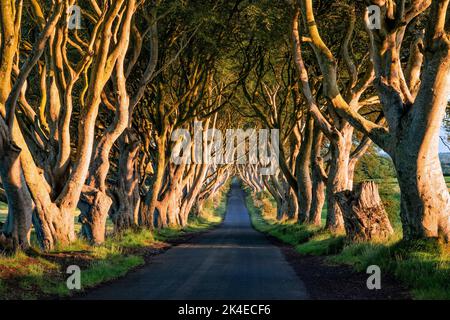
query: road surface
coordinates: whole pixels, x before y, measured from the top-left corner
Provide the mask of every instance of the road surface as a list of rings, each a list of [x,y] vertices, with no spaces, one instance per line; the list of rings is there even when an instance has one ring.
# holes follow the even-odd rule
[[[252,227],[244,199],[244,193],[237,184],[233,184],[229,196],[226,216],[222,225],[214,230],[198,236],[186,244],[179,245],[160,255],[154,257],[149,264],[123,278],[88,293],[82,299],[174,299],[178,300],[215,299],[220,300],[224,299],[237,300],[243,299],[256,300],[286,299],[284,300],[308,299],[308,294],[303,283],[298,277],[292,267],[288,264],[279,248],[271,244],[264,235],[256,231]]]

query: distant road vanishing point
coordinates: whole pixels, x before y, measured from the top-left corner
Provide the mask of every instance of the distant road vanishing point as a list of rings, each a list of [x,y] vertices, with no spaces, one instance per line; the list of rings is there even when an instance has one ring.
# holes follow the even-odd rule
[[[237,183],[233,183],[230,191],[225,219],[221,226],[211,231],[196,237],[191,241],[173,248],[164,253],[153,258],[149,264],[119,280],[92,291],[82,297],[82,299],[98,299],[175,300],[194,300],[198,299],[219,300],[225,299],[234,300],[242,299],[257,300],[291,300],[308,299],[308,294],[303,283],[286,260],[278,247],[270,243],[266,237],[252,228],[250,220],[244,199],[244,192]]]

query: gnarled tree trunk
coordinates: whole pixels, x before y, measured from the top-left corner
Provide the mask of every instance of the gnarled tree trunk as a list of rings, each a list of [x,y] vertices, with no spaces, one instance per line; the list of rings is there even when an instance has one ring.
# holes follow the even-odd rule
[[[312,203],[313,194],[311,174],[311,157],[313,138],[314,119],[308,114],[304,131],[304,136],[300,148],[299,156],[297,158],[296,168],[298,189],[298,197],[299,205],[298,222],[303,223],[308,222]]]
[[[393,158],[396,169],[401,192],[401,215],[403,226],[403,234],[406,239],[429,238],[436,238],[441,236],[448,241],[450,238],[450,198],[447,186],[444,179],[439,158],[438,147],[438,142],[439,126],[433,129],[428,128],[426,133],[430,135],[430,143],[426,143],[426,140],[420,139],[420,130],[414,131],[408,129],[407,137],[403,143],[399,144],[397,149]]]
[[[332,157],[327,182],[327,211],[326,228],[336,232],[340,232],[344,230],[344,222],[341,209],[336,201],[335,194],[349,189],[352,184],[349,180],[349,171],[350,153],[353,141],[352,142],[353,128],[347,124],[346,124],[334,141],[331,144],[331,149]]]
[[[340,207],[343,213],[345,229],[348,239],[355,242],[361,241],[384,240],[393,234],[393,229],[390,223],[389,219],[379,195],[377,186],[375,182],[363,182],[356,187],[354,191],[344,191],[336,194],[335,196]]]
[[[79,218],[79,222],[82,223],[82,229],[81,231],[84,237],[85,237],[94,244],[100,244],[105,241],[106,229],[106,223],[109,209],[112,203],[112,199],[104,192],[98,189],[87,186],[84,186],[79,205],[78,205],[81,211]]]
[[[310,36],[324,79],[325,94],[332,102],[337,112],[391,155],[395,165],[401,190],[401,213],[405,239],[418,239],[443,237],[446,241],[450,241],[450,198],[439,163],[438,154],[439,131],[447,107],[450,84],[450,34],[447,27],[449,1],[414,1],[408,10],[392,1],[381,1],[381,30],[369,30],[371,50],[376,79],[374,83],[379,96],[388,127],[381,126],[361,116],[341,95],[337,81],[337,64],[333,54],[323,41],[314,20],[313,4],[311,0],[301,0]],[[418,50],[414,50],[409,54],[415,56],[409,61],[418,62],[422,53],[424,58],[422,77],[418,76],[420,68],[414,65],[408,67],[415,72],[406,72],[407,82],[404,76],[400,52],[408,24],[421,15],[428,15],[423,44]],[[405,23],[393,25],[389,23],[394,17]],[[367,11],[365,18],[368,24]]]
[[[181,206],[180,211],[180,221],[182,226],[187,225],[188,221],[189,215],[197,197],[200,192],[208,170],[209,166],[208,164],[201,164],[198,171],[199,171],[196,175],[194,179],[193,184],[187,194]]]
[[[2,183],[5,190],[8,207],[8,215],[7,220],[1,231],[4,235],[0,239],[0,248],[7,250],[27,249],[30,244],[30,238],[32,215],[34,205],[23,175],[20,162],[20,150],[9,138],[8,130],[0,114],[0,174]]]
[[[164,175],[166,168],[166,136],[167,132],[164,132],[159,136],[155,138],[157,147],[156,174],[152,178],[151,185],[146,195],[142,206],[140,211],[139,218],[139,224],[145,226],[152,228],[154,227],[155,219],[155,211],[156,209],[160,191],[163,184]],[[165,221],[161,221],[162,224]],[[160,216],[160,213],[157,214]]]
[[[320,152],[322,147],[323,135],[319,127],[315,126],[314,130],[314,134],[313,147],[311,158],[311,165],[312,187],[313,193],[310,213],[309,218],[309,223],[319,226],[321,225],[322,210],[325,202],[325,186],[323,170],[323,161]]]
[[[117,188],[112,189],[112,193],[114,196],[114,205],[111,211],[111,218],[114,224],[115,232],[119,232],[130,227],[137,226],[138,222],[138,213],[140,201],[139,186],[139,172],[137,166],[137,160],[139,153],[140,142],[134,134],[127,132],[125,132],[120,139],[120,148],[122,151],[120,155],[118,174],[117,176],[118,182]]]

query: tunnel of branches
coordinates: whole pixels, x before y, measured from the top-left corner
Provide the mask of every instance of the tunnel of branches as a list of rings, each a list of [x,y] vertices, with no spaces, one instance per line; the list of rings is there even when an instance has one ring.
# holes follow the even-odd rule
[[[320,226],[336,233],[349,231],[345,217],[352,210],[363,215],[381,203],[364,203],[366,198],[379,199],[377,185],[354,180],[361,159],[369,154],[387,159],[399,184],[401,195],[400,214],[404,239],[441,238],[448,241],[450,233],[450,200],[438,157],[439,132],[446,113],[450,83],[449,0],[361,1],[171,0],[1,0],[0,103],[0,200],[8,205],[8,215],[2,226],[1,246],[28,249],[32,230],[42,250],[51,250],[58,244],[68,244],[80,236],[95,244],[105,242],[107,221],[112,221],[114,233],[129,229],[186,226],[192,216],[201,216],[205,200],[227,189],[233,177],[251,194],[265,194],[277,204],[276,219]],[[278,133],[278,141],[268,139],[272,153],[279,150],[273,172],[264,173],[260,150],[255,153],[248,142],[264,130]],[[231,129],[243,131],[248,137],[243,142],[226,133]],[[373,28],[373,13],[379,14],[379,26]],[[357,200],[361,209],[348,203]]]

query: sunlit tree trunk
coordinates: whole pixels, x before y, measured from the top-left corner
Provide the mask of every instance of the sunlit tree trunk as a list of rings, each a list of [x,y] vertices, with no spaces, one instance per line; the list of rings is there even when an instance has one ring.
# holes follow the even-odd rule
[[[129,122],[129,114],[130,100],[127,92],[124,66],[126,53],[128,49],[130,33],[131,15],[129,19],[122,27],[124,40],[120,48],[121,51],[116,63],[114,78],[118,96],[117,101],[117,109],[113,123],[109,126],[104,134],[95,144],[93,155],[89,170],[89,174],[85,188],[86,190],[82,195],[81,199],[85,204],[79,219],[82,224],[82,233],[87,239],[96,244],[100,244],[104,242],[106,229],[106,222],[110,208],[112,204],[112,200],[107,193],[106,179],[110,168],[110,163],[109,159],[111,148],[127,127]],[[134,12],[135,0],[130,0],[128,5],[131,12]]]
[[[155,212],[160,191],[163,184],[163,181],[166,168],[166,136],[167,132],[165,132],[156,138],[157,151],[156,166],[156,172],[151,182],[150,189],[147,193],[140,214],[140,224],[152,228],[154,227],[155,219]],[[165,213],[163,213],[163,220],[161,220],[161,213],[158,213],[159,224],[162,226],[166,226],[166,222],[164,216]]]
[[[120,150],[122,151],[120,155],[118,168],[117,179],[118,180],[117,187],[111,191],[114,196],[114,205],[111,211],[111,218],[114,224],[115,232],[119,232],[126,229],[138,225],[138,213],[140,205],[139,180],[139,172],[137,166],[137,162],[139,154],[140,142],[134,134],[127,132],[125,132],[119,140]]]

